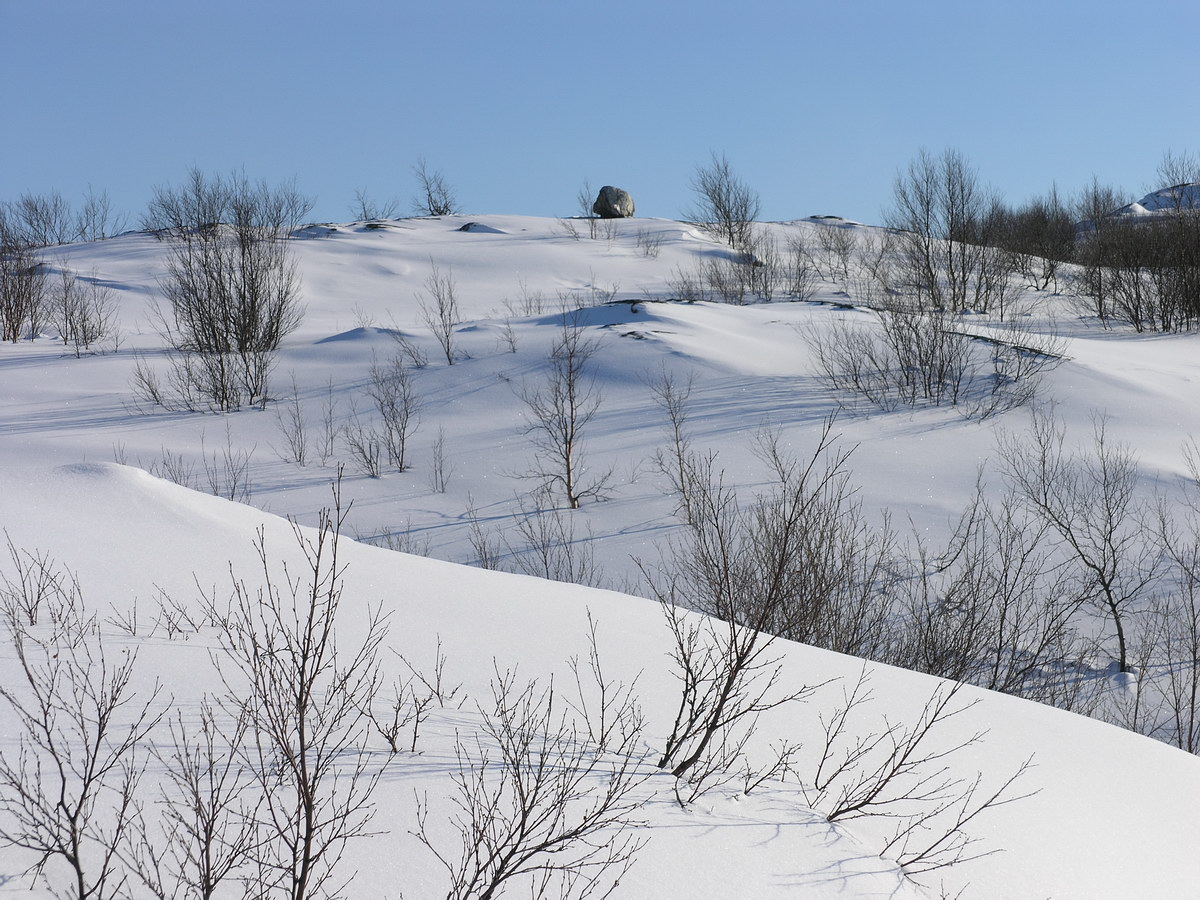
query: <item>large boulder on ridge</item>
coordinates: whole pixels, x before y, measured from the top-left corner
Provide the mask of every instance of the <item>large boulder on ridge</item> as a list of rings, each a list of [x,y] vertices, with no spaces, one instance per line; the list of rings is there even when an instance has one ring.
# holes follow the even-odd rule
[[[626,190],[607,185],[601,188],[592,208],[593,212],[603,219],[633,217],[635,210],[635,205],[632,197]]]

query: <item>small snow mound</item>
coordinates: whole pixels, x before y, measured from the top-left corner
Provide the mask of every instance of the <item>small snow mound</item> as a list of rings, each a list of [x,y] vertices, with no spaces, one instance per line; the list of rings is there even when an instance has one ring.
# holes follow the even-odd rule
[[[469,222],[453,230],[460,232],[471,233],[500,234],[507,234],[509,233],[493,227],[479,222]]]
[[[359,327],[314,341],[318,344],[324,344],[338,342],[372,340],[382,337],[392,337],[395,332],[389,329],[368,326]]]
[[[114,463],[98,463],[80,462],[58,466],[52,471],[66,475],[97,479],[101,478],[110,479],[117,475],[124,470],[129,472],[138,471],[126,466],[120,466]]]
[[[291,236],[294,238],[309,239],[324,237],[337,233],[339,229],[336,225],[324,224],[311,224],[299,228],[293,231]]]

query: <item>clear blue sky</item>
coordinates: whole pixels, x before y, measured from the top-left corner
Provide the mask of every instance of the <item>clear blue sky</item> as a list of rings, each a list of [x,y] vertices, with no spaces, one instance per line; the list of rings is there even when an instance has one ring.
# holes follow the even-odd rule
[[[74,201],[92,184],[137,218],[153,185],[178,182],[189,165],[276,180],[292,176],[316,199],[314,219],[345,219],[356,188],[408,205],[414,186],[410,167],[420,153],[446,174],[469,212],[571,215],[582,180],[630,189],[642,214],[676,217],[688,206],[690,173],[714,151],[726,152],[738,173],[761,193],[765,219],[829,213],[878,222],[896,171],[920,149],[959,148],[987,181],[1015,202],[1057,184],[1073,191],[1093,176],[1140,194],[1165,149],[1200,151],[1200,1],[1177,2],[940,2],[824,0],[705,2],[530,0],[321,0],[0,0],[0,199],[57,188]]]

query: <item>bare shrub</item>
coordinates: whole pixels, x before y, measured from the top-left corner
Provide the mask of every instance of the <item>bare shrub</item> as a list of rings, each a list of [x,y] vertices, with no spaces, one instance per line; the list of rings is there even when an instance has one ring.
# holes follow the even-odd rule
[[[10,638],[19,669],[18,679],[0,685],[0,697],[13,713],[15,747],[0,752],[0,842],[29,852],[35,860],[27,871],[44,875],[57,895],[102,900],[121,896],[128,878],[117,852],[131,835],[137,812],[135,796],[144,769],[136,750],[163,715],[154,711],[159,688],[140,698],[133,687],[136,652],[127,649],[115,660],[106,651],[93,615],[88,614],[76,579],[64,575],[46,583],[39,578],[7,585],[3,597]],[[29,626],[27,612],[32,606],[45,610],[45,625]],[[41,569],[52,564],[34,553]]]
[[[551,350],[549,360],[550,366],[544,382],[535,386],[527,384],[519,391],[526,408],[526,433],[530,434],[537,453],[532,470],[522,476],[535,479],[544,490],[561,489],[571,509],[578,509],[583,499],[602,496],[611,477],[611,472],[596,473],[589,470],[584,453],[586,430],[601,406],[602,396],[594,381],[586,375],[587,364],[600,346],[595,339],[587,337],[576,316],[564,312],[559,334]]]
[[[665,240],[665,235],[660,232],[653,232],[645,228],[639,228],[635,234],[637,247],[644,257],[651,259],[657,259]]]
[[[341,609],[344,566],[339,559],[340,534],[344,519],[337,487],[333,510],[323,510],[313,537],[295,527],[295,539],[305,559],[303,576],[278,579],[262,532],[255,543],[262,569],[258,588],[236,578],[228,610],[212,610],[212,618],[220,623],[220,650],[214,659],[225,690],[218,702],[230,717],[247,722],[250,736],[242,756],[263,799],[255,824],[259,834],[252,852],[258,883],[264,891],[280,890],[296,900],[340,889],[353,875],[338,868],[347,842],[366,836],[373,812],[372,795],[382,772],[372,765],[365,747],[371,724],[363,710],[370,707],[379,687],[378,651],[387,629],[378,616],[368,611],[364,636],[356,646],[333,640]]]
[[[687,476],[692,518],[686,543],[673,544],[666,577],[654,577],[643,569],[654,595],[662,605],[673,639],[672,659],[681,684],[680,705],[658,764],[682,778],[696,767],[695,785],[709,776],[732,771],[760,713],[808,695],[811,686],[780,694],[775,689],[783,674],[779,660],[772,655],[773,630],[789,600],[790,581],[780,573],[792,573],[798,565],[796,536],[801,526],[804,487],[797,492],[779,492],[760,499],[754,512],[742,512],[733,491],[713,471],[696,466]],[[708,618],[685,613],[680,605],[708,613]]]
[[[575,655],[568,660],[575,687],[575,697],[567,702],[575,713],[590,743],[603,752],[616,752],[623,748],[629,748],[644,728],[645,720],[637,698],[636,677],[632,683],[615,682],[606,676],[597,641],[597,624],[589,609],[588,614],[588,648],[586,662]]]
[[[495,674],[491,708],[481,709],[483,730],[470,747],[461,739],[456,744],[455,790],[452,800],[457,810],[450,823],[458,846],[442,849],[429,820],[429,806],[418,798],[418,838],[444,866],[450,878],[449,900],[495,898],[508,889],[528,889],[534,895],[567,898],[607,897],[632,864],[644,840],[635,833],[640,802],[635,792],[647,776],[641,770],[636,731],[606,753],[587,742],[552,688],[540,688],[535,681],[521,686],[512,671]]]
[[[512,325],[511,318],[505,318],[501,327],[501,340],[504,346],[506,346],[510,353],[516,354],[518,348],[518,340],[516,332]]]
[[[964,330],[961,320],[941,309],[921,309],[894,303],[877,310],[878,322],[835,320],[805,332],[823,377],[833,389],[857,395],[883,410],[922,404],[959,406],[970,417],[985,418],[1029,403],[1035,395],[1042,376],[1062,362],[1062,342],[1052,334],[1040,334],[1029,328],[1010,323],[1006,328],[977,334]]]
[[[174,348],[195,358],[188,373],[198,378],[197,390],[219,409],[234,409],[242,403],[265,402],[269,374],[279,343],[300,324],[302,313],[299,278],[285,238],[311,204],[288,183],[272,189],[264,183],[252,184],[240,175],[208,177],[193,169],[184,188],[156,188],[146,219],[170,244],[166,274],[160,285],[170,304],[170,319],[164,318],[163,329]]]
[[[667,288],[669,292],[670,299],[686,302],[700,302],[708,299],[708,290],[705,274],[705,268],[703,264],[690,272],[679,266],[675,268],[673,275],[667,281]]]
[[[598,235],[599,218],[592,209],[597,194],[592,189],[589,181],[585,179],[576,195],[576,199],[578,215],[588,223],[589,239],[595,240]]]
[[[646,380],[655,402],[666,417],[669,444],[667,450],[656,449],[653,459],[655,467],[667,482],[667,492],[674,495],[678,501],[677,510],[690,525],[693,520],[690,504],[690,474],[692,454],[692,436],[688,423],[691,417],[690,399],[694,386],[694,378],[690,375],[685,379],[678,379],[664,368],[657,378]]]
[[[374,402],[382,427],[380,435],[388,463],[401,472],[408,468],[407,452],[409,443],[419,424],[421,404],[417,396],[411,373],[399,358],[394,358],[385,365],[373,360],[366,392]]]
[[[515,522],[515,535],[511,538],[506,534],[501,538],[517,571],[549,580],[593,586],[603,585],[603,573],[595,559],[593,536],[589,527],[585,534],[577,534],[574,519],[554,507],[548,494],[536,492],[531,506],[521,501],[521,511]]]
[[[544,314],[546,307],[547,300],[543,291],[530,289],[529,285],[523,278],[519,278],[518,283],[520,294],[518,301],[505,300],[505,305],[512,316],[519,317],[525,317]]]
[[[72,581],[69,575],[59,571],[51,557],[46,553],[18,549],[6,535],[6,542],[12,574],[0,574],[0,609],[7,618],[9,629],[15,632],[18,628],[38,625],[44,608],[48,607],[54,597],[59,597],[72,588]]]
[[[424,157],[419,157],[412,170],[418,181],[418,192],[412,200],[412,209],[417,215],[432,216],[445,216],[457,214],[462,211],[453,189],[440,170],[430,171]]]
[[[1153,521],[1155,542],[1166,555],[1165,589],[1152,602],[1143,629],[1149,633],[1159,674],[1139,687],[1139,693],[1152,693],[1157,701],[1155,729],[1153,735],[1191,753],[1200,753],[1200,502],[1200,450],[1194,440],[1185,445],[1184,452],[1189,471],[1182,517],[1176,514],[1164,498],[1159,498]]]
[[[53,318],[63,344],[72,348],[77,358],[98,343],[115,338],[116,320],[116,301],[111,291],[101,283],[95,272],[89,277],[82,277],[63,265],[51,293],[51,308]]]
[[[827,222],[821,222],[816,229],[816,246],[820,254],[818,258],[823,262],[820,269],[823,276],[826,280],[834,282],[846,289],[849,281],[852,260],[855,252],[857,234],[853,226],[845,223],[831,224]]]
[[[308,422],[300,398],[299,390],[293,372],[291,380],[291,397],[284,405],[276,408],[275,418],[281,446],[275,449],[276,454],[283,462],[293,462],[302,467],[306,466],[308,459],[310,442]]]
[[[482,569],[495,570],[501,569],[502,549],[499,541],[491,530],[485,527],[481,519],[472,499],[469,495],[464,516],[469,524],[468,539],[475,555],[472,564]]]
[[[1092,446],[1069,451],[1065,445],[1065,430],[1052,411],[1033,411],[1029,433],[1020,439],[1007,434],[1001,443],[1008,478],[1021,502],[1052,528],[1077,567],[1084,584],[1084,596],[1099,607],[1109,619],[1116,637],[1119,672],[1131,672],[1126,627],[1127,619],[1152,586],[1158,571],[1158,554],[1146,540],[1142,524],[1147,518],[1136,497],[1137,463],[1131,449],[1109,439],[1104,418],[1094,419]]]
[[[580,240],[580,233],[573,219],[561,218],[558,221],[558,225],[563,234],[571,239],[576,241]]]
[[[78,239],[84,241],[94,241],[107,239],[124,230],[128,219],[123,215],[113,214],[111,200],[106,190],[97,194],[89,184],[87,193],[76,217],[76,230]]]
[[[186,488],[193,488],[196,483],[194,464],[183,455],[162,446],[159,459],[150,463],[148,470],[152,475],[159,477]]]
[[[376,533],[364,533],[355,529],[355,540],[396,552],[428,557],[432,555],[432,539],[427,530],[415,528],[412,524],[411,519],[407,519],[403,525],[384,525]]]
[[[967,834],[965,826],[988,811],[1033,795],[1014,795],[1011,788],[1033,765],[1030,758],[996,788],[983,789],[984,774],[968,777],[955,775],[947,759],[983,740],[984,731],[961,738],[941,738],[949,723],[975,704],[956,700],[962,685],[945,685],[935,690],[914,720],[903,725],[886,720],[865,730],[857,720],[872,699],[866,668],[852,689],[843,692],[843,701],[829,717],[822,717],[823,747],[811,781],[805,788],[809,803],[830,821],[882,816],[899,823],[879,855],[894,858],[908,876],[916,876],[973,860],[999,851],[975,849],[978,839]]]
[[[444,428],[440,427],[431,449],[430,485],[432,490],[437,493],[446,493],[450,479],[454,473],[454,465],[447,455],[446,436]]]
[[[377,478],[381,477],[385,448],[384,436],[372,425],[365,423],[360,419],[357,409],[352,409],[349,420],[340,432],[351,460],[370,478]]]
[[[747,264],[740,259],[726,256],[711,256],[704,259],[702,269],[702,278],[709,298],[732,305],[741,305],[747,302],[749,289]]]
[[[744,255],[742,262],[745,268],[744,274],[748,292],[762,301],[770,303],[781,288],[786,274],[783,261],[776,238],[766,229],[754,233],[752,245]]]
[[[428,304],[423,296],[418,295],[418,302],[420,307],[422,320],[433,334],[442,350],[448,365],[453,365],[457,355],[454,329],[460,322],[460,317],[453,274],[449,269],[444,275],[437,265],[431,262],[432,268],[430,276],[426,279],[425,286],[430,296]]]
[[[1022,508],[1021,500],[1009,491],[994,502],[986,500],[981,483],[942,553],[932,559],[918,541],[916,570],[898,585],[905,624],[893,664],[998,691],[1050,703],[1057,701],[1054,685],[1077,670],[1090,646],[1081,640],[1074,627],[1075,616],[1085,599],[1074,572],[1063,566],[1051,526],[1036,514]]]
[[[698,166],[692,177],[691,188],[695,196],[695,206],[684,214],[689,220],[698,224],[736,250],[745,251],[751,248],[753,233],[753,224],[759,215],[760,205],[758,194],[736,176],[729,161],[725,156],[714,153],[707,166]]]
[[[342,430],[341,426],[338,422],[336,400],[333,389],[332,376],[327,382],[325,395],[322,400],[320,427],[317,440],[317,453],[320,464],[325,467],[333,456]]]
[[[393,319],[392,326],[389,330],[389,334],[395,343],[399,357],[407,362],[410,367],[416,369],[425,368],[429,362],[427,353],[412,337],[402,331]]]
[[[220,451],[214,451],[210,456],[205,448],[204,435],[201,436],[201,457],[206,481],[209,492],[215,496],[241,503],[248,503],[253,493],[253,486],[250,474],[250,464],[256,445],[248,449],[233,447],[231,434],[227,424],[224,445]]]
[[[354,200],[350,207],[351,214],[357,222],[366,222],[397,218],[400,203],[395,199],[379,200],[372,196],[364,189],[356,189]]]
[[[201,702],[197,726],[188,727],[181,712],[170,723],[170,742],[153,750],[165,773],[155,806],[161,812],[155,828],[139,817],[137,830],[126,853],[131,870],[153,897],[168,898],[181,896],[213,897],[222,885],[245,877],[257,841],[262,799],[254,774],[243,759],[249,724],[243,717],[228,723],[207,699]]]
[[[407,747],[409,753],[415,753],[421,728],[435,707],[443,709],[454,704],[462,688],[461,683],[452,687],[445,679],[446,659],[439,636],[432,668],[426,673],[415,667],[403,656],[398,657],[408,674],[395,680],[389,697],[382,707],[378,704],[364,710],[377,734],[384,739],[391,754],[396,755],[404,748],[401,738],[411,732]],[[461,699],[454,708],[461,706]]]
[[[816,287],[815,283],[818,272],[812,261],[807,245],[802,236],[797,234],[788,237],[785,257],[783,281],[786,294],[793,300],[802,301],[810,300],[814,294]]]
[[[853,258],[850,263],[846,291],[857,305],[878,309],[890,304],[892,298],[897,292],[896,284],[897,280],[895,253],[896,238],[892,231],[885,230],[870,230],[859,234],[855,241]]]

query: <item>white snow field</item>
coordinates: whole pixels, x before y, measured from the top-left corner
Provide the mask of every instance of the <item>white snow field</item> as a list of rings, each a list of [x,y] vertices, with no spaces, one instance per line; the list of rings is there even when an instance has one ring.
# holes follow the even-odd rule
[[[372,748],[369,765],[388,763],[375,792],[370,836],[349,841],[339,872],[354,876],[344,896],[417,900],[447,896],[448,872],[418,839],[418,797],[427,801],[430,835],[457,860],[451,821],[456,737],[473,749],[498,670],[564,690],[574,684],[568,659],[586,654],[589,614],[607,675],[635,687],[648,724],[637,748],[660,752],[680,695],[663,611],[644,592],[637,561],[652,567],[682,530],[652,455],[668,441],[664,417],[647,385],[663,373],[692,380],[692,445],[715,453],[729,483],[748,495],[769,479],[751,444],[765,428],[801,457],[815,446],[824,419],[840,409],[800,331],[872,316],[851,306],[844,284],[821,280],[811,301],[736,305],[672,302],[680,273],[728,250],[691,225],[660,219],[624,219],[575,240],[557,219],[484,215],[308,227],[291,242],[303,284],[304,319],[279,352],[268,406],[222,414],[157,408],[138,398],[130,382],[138,365],[167,370],[158,324],[165,245],[142,233],[45,251],[50,266],[65,265],[110,287],[119,307],[120,347],[76,358],[51,337],[0,346],[0,526],[15,549],[46,554],[75,575],[111,658],[136,653],[133,687],[194,721],[203,696],[220,694],[216,628],[171,635],[152,624],[164,594],[196,613],[207,597],[228,597],[234,577],[255,589],[263,580],[254,545],[260,528],[276,578],[304,570],[289,517],[307,529],[329,505],[337,464],[344,463],[344,581],[338,644],[353,647],[374,608],[388,617],[382,660],[388,680],[402,672],[399,656],[428,667],[441,640],[449,683],[462,682],[462,706],[432,710],[413,753]],[[767,781],[747,795],[735,779],[682,806],[670,776],[644,760],[635,832],[644,842],[613,898],[929,897],[1060,898],[1200,897],[1200,761],[1187,753],[1114,726],[1027,701],[964,686],[955,700],[968,707],[929,738],[947,749],[984,734],[930,767],[993,791],[1032,759],[1002,804],[963,826],[980,858],[925,873],[903,871],[885,845],[897,822],[880,817],[825,821],[807,793],[822,748],[821,727],[865,668],[862,660],[778,640],[782,691],[824,684],[804,700],[764,713],[746,751],[757,760],[781,740],[803,743],[793,777]],[[1106,415],[1109,436],[1134,448],[1145,488],[1173,492],[1187,469],[1181,446],[1200,422],[1200,335],[1139,336],[1100,328],[1064,297],[1028,291],[1015,304],[1040,329],[1055,321],[1066,361],[1046,376],[1037,402],[1054,405],[1072,440],[1088,440],[1094,415]],[[588,366],[603,399],[583,443],[589,473],[612,472],[607,492],[564,514],[576,545],[594,558],[593,588],[480,569],[471,531],[490,533],[506,568],[517,569],[535,455],[520,395],[542,381],[566,306],[599,347]],[[868,517],[890,516],[935,543],[947,536],[980,476],[997,471],[997,436],[1025,431],[1028,413],[1020,408],[981,421],[943,407],[842,413],[833,425]],[[366,477],[340,442],[324,460],[315,447],[326,408],[337,426],[369,415],[368,368],[396,353],[398,333],[426,352],[429,364],[412,371],[421,410],[408,471]],[[867,663],[874,700],[855,712],[854,734],[879,734],[884,722],[914,722],[940,681],[924,675]],[[0,846],[0,894],[54,896],[69,891],[62,863]],[[449,366],[419,314],[433,267],[453,279],[463,321],[455,331],[459,357]],[[295,402],[311,429],[305,466],[287,459],[280,419]],[[17,717],[0,699],[0,754],[14,759],[21,745]],[[21,685],[18,657],[7,635],[0,647],[0,685]],[[780,238],[839,225],[803,220],[764,226]],[[152,808],[162,763],[146,756],[145,805]],[[443,490],[434,484],[434,446],[441,436],[448,475]],[[230,486],[230,460],[246,461],[246,483]],[[0,574],[13,577],[12,559],[3,553]],[[503,896],[528,895],[524,882]]]

